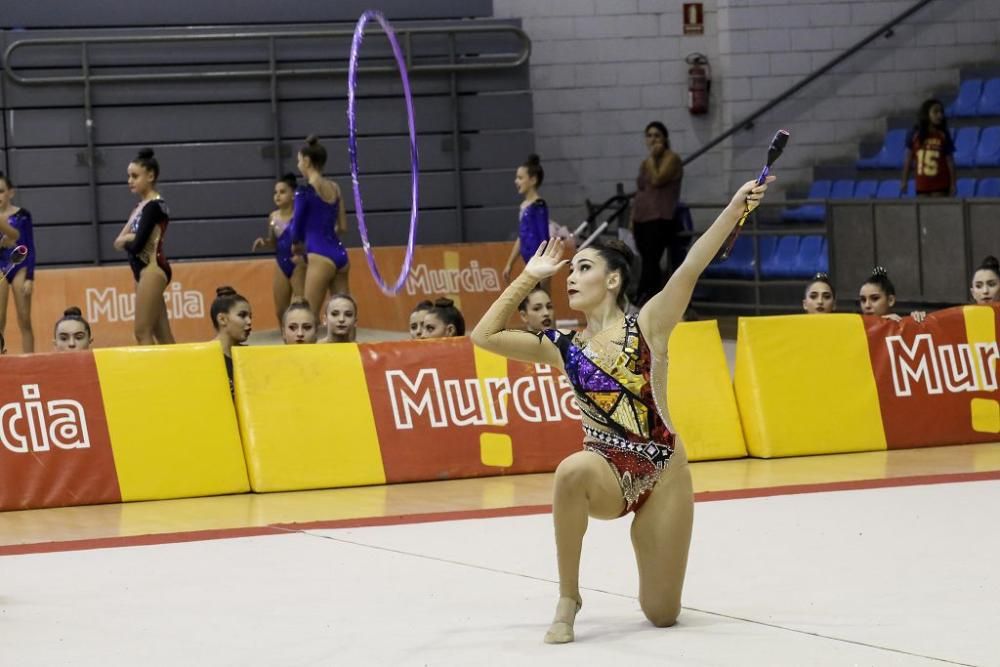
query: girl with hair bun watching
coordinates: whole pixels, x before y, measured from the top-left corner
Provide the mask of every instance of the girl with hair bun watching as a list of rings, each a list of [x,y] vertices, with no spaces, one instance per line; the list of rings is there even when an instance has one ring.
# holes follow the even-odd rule
[[[248,300],[239,294],[231,286],[223,286],[216,289],[216,296],[210,308],[210,314],[213,326],[217,333],[215,340],[219,341],[222,348],[231,390],[234,391],[233,374],[232,347],[244,345],[247,341],[252,331],[252,311]]]
[[[811,314],[826,313],[834,312],[836,308],[836,303],[834,291],[830,277],[825,273],[820,272],[815,275],[806,286],[805,294],[802,304],[804,311]]]
[[[21,334],[23,353],[34,353],[34,338],[31,320],[31,309],[36,256],[33,234],[32,218],[29,211],[13,204],[15,189],[14,185],[4,173],[0,171],[0,271],[4,272],[0,277],[0,334],[6,330],[7,307],[9,295],[13,294],[18,326]],[[25,246],[28,252],[22,261],[16,264],[11,263],[12,250],[19,245]]]
[[[322,175],[327,159],[327,150],[320,144],[317,135],[310,135],[298,153],[298,169],[307,182],[296,190],[291,224],[293,248],[299,249],[303,247],[308,259],[305,277],[304,294],[318,323],[322,306],[328,292],[349,294],[349,266],[348,253],[339,236],[347,231],[346,214],[341,191],[337,184]]]
[[[134,331],[137,342],[141,345],[174,343],[163,294],[172,277],[171,268],[164,254],[163,242],[169,221],[169,209],[156,189],[160,169],[152,149],[146,148],[140,150],[135,158],[128,164],[128,188],[141,199],[114,242],[115,249],[126,251],[136,284],[135,317]]]
[[[452,300],[445,298],[438,298],[434,303],[432,308],[424,314],[421,331],[418,337],[424,339],[465,336],[465,322],[464,317]]]
[[[877,316],[898,322],[903,318],[891,312],[896,300],[896,290],[885,268],[878,266],[873,269],[869,278],[862,284],[859,294],[859,303],[863,314]],[[926,316],[926,311],[912,311],[911,316],[916,322],[922,322]]]
[[[539,246],[549,238],[549,215],[546,202],[540,197],[538,190],[544,179],[544,172],[538,155],[532,153],[523,164],[518,167],[515,178],[515,184],[517,191],[523,198],[520,208],[518,238],[515,242],[503,272],[503,280],[509,283],[516,259],[520,256],[526,265]],[[549,278],[544,286],[548,290]]]
[[[424,315],[435,306],[430,300],[422,300],[413,309],[409,317],[409,335],[411,340],[420,338],[423,324]]]
[[[267,237],[258,237],[253,243],[252,251],[256,252],[259,248],[275,250],[275,264],[272,289],[276,316],[278,322],[294,298],[303,298],[306,268],[305,258],[292,252],[292,236],[290,226],[293,210],[294,196],[297,186],[295,174],[288,173],[275,182],[273,198],[275,204],[278,208],[270,214]]]
[[[72,352],[89,350],[93,343],[92,333],[89,323],[83,319],[81,309],[74,306],[66,309],[62,317],[54,325],[54,347],[57,352]]]
[[[1000,260],[993,256],[986,256],[974,274],[970,286],[970,293],[974,303],[986,305],[1000,301]]]
[[[723,245],[746,209],[756,209],[767,187],[751,181],[743,185],[708,230],[698,238],[665,287],[649,299],[637,315],[625,315],[625,295],[631,276],[631,253],[621,241],[599,242],[576,253],[569,264],[567,287],[570,308],[584,313],[587,325],[582,331],[565,333],[549,328],[540,335],[505,328],[510,317],[539,281],[550,277],[567,264],[561,239],[553,239],[539,247],[519,277],[498,297],[471,334],[474,345],[522,362],[546,364],[562,370],[573,387],[583,422],[583,449],[564,459],[555,472],[553,510],[560,591],[554,618],[544,639],[547,644],[573,642],[575,618],[582,605],[579,574],[582,545],[589,518],[611,519],[635,512],[630,531],[639,573],[639,603],[648,620],[660,628],[672,625],[680,612],[682,590],[693,521],[692,482],[684,447],[674,434],[667,403],[667,344],[674,327],[682,320],[699,277]]]

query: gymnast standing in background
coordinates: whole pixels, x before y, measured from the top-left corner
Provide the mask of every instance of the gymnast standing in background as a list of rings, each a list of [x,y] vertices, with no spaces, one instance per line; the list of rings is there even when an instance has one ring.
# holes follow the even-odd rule
[[[267,236],[257,238],[252,245],[252,252],[262,249],[274,250],[276,263],[273,279],[273,298],[278,323],[294,298],[304,298],[304,290],[306,269],[305,258],[300,255],[295,255],[292,250],[292,236],[290,227],[297,184],[295,174],[287,173],[274,184],[273,201],[278,208],[270,213]]]
[[[171,268],[164,254],[163,245],[166,229],[169,223],[169,210],[156,188],[160,169],[152,148],[143,148],[128,166],[128,188],[141,199],[114,242],[115,249],[126,251],[136,284],[135,315],[134,331],[137,342],[141,345],[174,343],[163,294],[172,277]]]
[[[520,256],[526,265],[540,245],[549,238],[549,215],[546,201],[540,197],[538,190],[544,179],[544,172],[538,155],[532,154],[516,171],[515,184],[517,191],[523,198],[520,206],[518,235],[502,274],[505,282],[509,284],[516,260]],[[546,279],[543,288],[548,292],[551,279]]]
[[[4,273],[0,278],[0,334],[5,332],[9,295],[13,293],[18,325],[21,335],[23,353],[34,353],[34,339],[31,321],[31,308],[36,254],[33,236],[32,216],[27,209],[18,207],[12,203],[15,192],[14,185],[4,173],[0,171],[0,268]],[[28,252],[24,259],[18,264],[12,264],[11,257],[13,248],[19,245],[25,246]]]
[[[327,150],[320,144],[317,135],[310,135],[298,153],[298,168],[308,184],[300,186],[295,193],[291,226],[293,245],[297,249],[303,246],[308,259],[305,277],[304,295],[318,322],[327,292],[349,294],[349,266],[348,253],[338,235],[347,232],[346,214],[339,185],[323,176],[322,171],[327,161]]]

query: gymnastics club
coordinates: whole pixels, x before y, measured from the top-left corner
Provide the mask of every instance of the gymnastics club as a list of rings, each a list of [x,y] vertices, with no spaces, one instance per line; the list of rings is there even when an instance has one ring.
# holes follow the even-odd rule
[[[10,266],[3,274],[4,281],[8,283],[8,277],[15,267],[24,261],[28,253],[27,247],[23,245],[18,245],[12,250],[9,262],[10,262]]]
[[[776,132],[768,149],[767,160],[756,182],[758,186],[764,183],[769,173],[770,168],[782,153],[790,135],[787,130],[781,129]],[[730,256],[738,236],[751,211],[748,206],[715,259],[715,261],[725,261]]]

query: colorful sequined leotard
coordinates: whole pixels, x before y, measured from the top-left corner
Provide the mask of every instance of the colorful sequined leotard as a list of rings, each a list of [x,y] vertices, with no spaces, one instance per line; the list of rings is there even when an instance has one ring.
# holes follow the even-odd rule
[[[620,354],[610,365],[585,344],[581,347],[574,343],[575,334],[566,334],[550,329],[542,333],[557,346],[563,359],[566,374],[574,388],[579,408],[590,421],[600,425],[601,429],[585,424],[585,449],[599,454],[609,463],[619,482],[626,504],[624,513],[639,510],[668,464],[674,449],[674,437],[661,417],[654,400],[651,382],[651,353],[638,325],[637,316],[626,316]]]

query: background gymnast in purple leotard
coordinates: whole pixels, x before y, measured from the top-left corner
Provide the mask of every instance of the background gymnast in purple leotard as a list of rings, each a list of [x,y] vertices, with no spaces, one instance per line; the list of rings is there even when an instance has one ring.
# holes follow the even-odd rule
[[[308,183],[296,189],[291,226],[293,246],[296,252],[304,251],[308,258],[305,281],[304,295],[318,321],[327,292],[349,294],[349,267],[347,251],[338,235],[347,231],[346,217],[339,185],[321,175],[327,160],[327,153],[315,135],[311,135],[298,153],[298,168]]]
[[[12,202],[15,192],[15,188],[7,176],[0,171],[0,273],[0,335],[5,331],[8,299],[9,294],[13,294],[18,325],[21,333],[22,349],[23,353],[32,353],[34,349],[34,340],[31,319],[31,299],[33,288],[35,261],[35,250],[31,215],[26,209],[18,207]],[[21,263],[14,265],[11,260],[12,249],[18,245],[24,245],[29,252]]]
[[[293,299],[304,299],[306,266],[304,256],[293,254],[291,222],[293,214],[294,195],[297,188],[297,181],[294,174],[288,173],[275,182],[273,200],[278,208],[270,213],[267,236],[256,238],[252,248],[255,253],[258,249],[270,249],[275,251],[275,264],[273,282],[273,297],[277,321],[281,321],[283,315]]]
[[[538,154],[531,154],[526,161],[517,169],[515,183],[518,193],[524,197],[520,207],[518,237],[512,250],[503,273],[504,280],[509,283],[515,263],[519,256],[527,264],[541,243],[550,237],[548,205],[537,192],[545,177]],[[544,280],[543,289],[549,290],[551,280]]]

